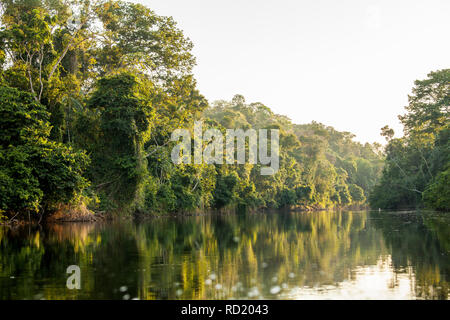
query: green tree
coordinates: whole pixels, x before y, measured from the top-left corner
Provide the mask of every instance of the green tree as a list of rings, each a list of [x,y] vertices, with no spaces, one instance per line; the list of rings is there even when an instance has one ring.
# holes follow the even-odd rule
[[[427,79],[415,81],[415,85],[412,91],[412,95],[408,96],[409,104],[405,108],[407,112],[405,115],[399,117],[404,126],[406,135],[421,134],[435,135],[446,125],[450,122],[450,69],[444,69],[428,73]]]
[[[358,203],[363,203],[366,199],[365,194],[364,196],[364,191],[362,188],[355,184],[350,184],[349,187],[349,191],[353,202]]]
[[[238,181],[238,177],[233,174],[229,174],[224,176],[218,174],[216,182],[216,187],[214,191],[214,206],[219,209],[228,205],[232,202],[234,195],[234,191]]]
[[[104,199],[108,199],[113,208],[119,208],[126,211],[142,202],[142,196],[147,166],[143,147],[146,140],[150,135],[150,121],[152,113],[152,107],[148,98],[142,91],[137,78],[130,74],[122,74],[100,79],[97,85],[97,89],[89,100],[87,106],[99,113],[101,132],[93,153],[93,164],[91,172],[93,181]]]
[[[444,210],[450,209],[443,200],[444,195],[441,184],[446,182],[446,176],[445,172],[450,162],[448,154],[449,146],[448,140],[449,134],[450,74],[449,68],[429,73],[427,79],[416,81],[406,109],[408,113],[399,117],[404,126],[404,138],[393,139],[393,131],[387,127],[382,128],[382,135],[386,137],[388,144],[386,148],[386,160],[382,178],[370,196],[371,206],[384,208],[421,207],[426,202],[433,208]]]
[[[440,210],[450,210],[450,187],[449,189],[450,181],[450,167],[444,171],[440,172],[427,187],[423,194],[423,198],[425,202],[429,207]]]
[[[88,182],[82,175],[89,162],[87,155],[82,152],[76,152],[65,145],[48,140],[50,132],[49,115],[44,106],[36,102],[31,94],[8,87],[0,87],[0,126],[2,134],[0,138],[0,209],[9,212],[47,212],[53,209],[60,203],[67,203],[77,200],[82,190],[88,186]]]

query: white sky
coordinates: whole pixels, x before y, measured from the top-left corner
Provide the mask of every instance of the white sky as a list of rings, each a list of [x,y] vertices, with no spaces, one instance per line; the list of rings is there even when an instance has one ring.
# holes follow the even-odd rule
[[[388,124],[396,130],[396,136],[402,136],[402,128],[396,116],[403,113],[414,80],[424,78],[429,71],[450,67],[450,0],[389,0],[385,1],[361,0],[139,0],[160,15],[172,16],[184,32],[194,43],[194,54],[197,58],[197,66],[194,70],[201,93],[211,102],[218,99],[230,100],[234,94],[243,94],[248,102],[262,102],[277,113],[287,115],[296,123],[307,123],[313,120],[332,126],[341,131],[349,131],[356,134],[356,139],[362,142],[385,141],[379,135],[381,127]]]

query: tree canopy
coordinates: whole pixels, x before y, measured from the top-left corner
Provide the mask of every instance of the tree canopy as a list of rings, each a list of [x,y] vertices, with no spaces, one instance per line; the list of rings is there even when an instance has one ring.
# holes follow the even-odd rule
[[[388,142],[386,149],[386,162],[380,182],[375,188],[370,201],[372,206],[382,208],[413,208],[425,205],[431,208],[442,210],[450,210],[448,191],[448,172],[450,165],[449,147],[450,121],[449,109],[450,101],[450,69],[444,69],[429,73],[427,79],[417,80],[409,98],[409,104],[405,108],[407,113],[399,117],[404,126],[404,137],[393,139],[394,132],[386,126],[381,130]]]
[[[448,208],[448,198],[445,193],[448,180],[448,135],[449,69],[430,73],[428,79],[417,81],[405,115],[400,117],[405,126],[405,138],[393,139],[394,132],[386,126],[381,133],[389,140],[382,180],[378,181],[384,166],[381,144],[357,143],[352,133],[338,131],[321,123],[295,124],[286,116],[276,114],[261,102],[246,102],[245,97],[237,94],[230,101],[222,100],[209,103],[199,92],[192,70],[195,65],[191,42],[176,25],[172,18],[160,16],[143,5],[123,1],[103,0],[0,0],[1,18],[0,40],[1,158],[1,211],[10,214],[30,211],[43,212],[63,203],[87,202],[92,210],[118,214],[183,212],[204,209],[234,209],[298,207],[305,209],[340,207],[365,205],[368,198],[373,206],[383,208],[425,203],[437,208]],[[203,120],[204,130],[212,128],[224,133],[226,129],[279,129],[280,165],[275,175],[261,176],[261,164],[174,164],[171,159],[171,151],[176,142],[170,140],[175,129],[186,128],[193,134],[194,121]]]

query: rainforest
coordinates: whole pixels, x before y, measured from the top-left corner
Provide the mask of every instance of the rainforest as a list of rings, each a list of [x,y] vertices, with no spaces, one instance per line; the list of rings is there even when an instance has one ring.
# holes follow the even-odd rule
[[[96,212],[105,216],[160,215],[211,209],[225,210],[294,207],[305,209],[318,209],[365,205],[381,175],[385,156],[380,144],[363,144],[353,141],[354,135],[348,132],[339,132],[321,123],[295,124],[286,116],[276,114],[261,102],[247,103],[242,95],[237,94],[230,100],[208,102],[197,89],[192,69],[195,64],[191,43],[171,18],[160,16],[142,5],[116,1],[2,1],[2,29],[0,34],[1,80],[1,190],[0,209],[4,219],[41,219],[46,216],[65,213],[77,216]],[[272,176],[261,176],[257,164],[188,164],[174,165],[169,156],[175,144],[170,138],[172,131],[181,128],[193,128],[195,120],[203,120],[205,129],[212,128],[224,131],[229,128],[280,129],[280,170]]]
[[[339,130],[320,122],[295,123],[287,116],[275,112],[262,101],[248,101],[240,93],[209,102],[198,88],[193,69],[196,64],[192,43],[171,17],[159,15],[146,6],[132,2],[109,0],[0,0],[0,224],[0,298],[161,298],[179,298],[272,297],[280,291],[287,298],[319,294],[313,287],[345,283],[346,273],[361,265],[375,265],[401,274],[415,272],[414,297],[448,299],[448,267],[450,191],[450,69],[429,70],[427,77],[414,81],[404,113],[398,116],[405,130],[398,138],[388,125],[380,129],[386,144],[357,142],[353,133]],[[202,131],[213,130],[225,136],[228,129],[276,130],[279,134],[279,169],[268,175],[261,174],[264,165],[257,162],[174,163],[170,155],[179,142],[170,138],[177,129],[186,129],[192,137],[198,120],[202,122]],[[73,254],[77,264],[89,271],[82,276],[88,289],[76,294],[66,292],[64,287],[45,287],[61,278]],[[104,266],[119,275],[120,265],[112,267],[106,262],[115,242],[122,251],[111,255],[120,264],[130,261],[129,272],[139,277],[130,279],[123,274],[111,282],[115,287],[97,287],[96,279],[109,280],[107,273],[94,271]],[[151,268],[176,262],[176,267],[166,274]],[[94,224],[67,226],[54,222],[84,222]],[[210,146],[208,140],[200,140],[200,153]],[[197,149],[189,138],[188,151],[192,157]],[[250,153],[249,140],[243,139],[245,153]],[[15,283],[15,274],[24,274],[23,282]],[[258,287],[251,279],[260,279],[267,287]],[[427,252],[419,237],[432,248]],[[36,288],[38,278],[47,279]],[[342,299],[344,293],[331,290]],[[127,251],[138,254],[127,258]],[[126,290],[119,289],[128,280]]]

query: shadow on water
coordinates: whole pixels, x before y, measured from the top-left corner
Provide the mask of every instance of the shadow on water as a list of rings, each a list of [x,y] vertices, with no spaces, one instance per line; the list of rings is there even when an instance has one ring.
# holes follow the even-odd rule
[[[446,215],[433,212],[342,212],[238,214],[156,219],[142,223],[53,224],[42,227],[0,228],[0,299],[226,299],[230,298],[333,299],[448,299],[448,287],[450,242],[450,218]],[[66,268],[71,265],[79,265],[81,272],[81,290],[71,290],[66,287]]]

